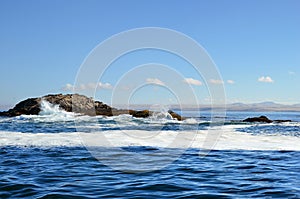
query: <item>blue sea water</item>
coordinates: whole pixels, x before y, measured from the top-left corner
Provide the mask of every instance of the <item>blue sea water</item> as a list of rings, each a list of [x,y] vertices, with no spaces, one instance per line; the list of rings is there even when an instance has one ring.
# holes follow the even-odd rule
[[[0,117],[0,198],[300,198],[300,113],[275,113],[227,112],[224,125],[211,125],[210,120],[210,113],[198,113],[191,111],[182,112],[183,115],[195,117],[182,122],[172,120],[167,114],[145,119],[139,119],[126,115],[111,117],[97,117],[79,116],[56,109],[43,111],[40,116],[22,116],[11,118]],[[252,124],[240,122],[247,117],[265,115],[272,119],[290,119],[294,122],[267,124]],[[214,141],[212,145],[204,144],[210,141]],[[210,134],[216,136],[208,140]]]

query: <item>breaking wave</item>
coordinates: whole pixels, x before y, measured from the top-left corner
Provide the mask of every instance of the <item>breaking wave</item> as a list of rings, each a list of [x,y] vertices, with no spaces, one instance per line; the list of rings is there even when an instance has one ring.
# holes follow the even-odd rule
[[[205,148],[205,143],[209,135],[221,136],[216,141],[213,149],[218,150],[291,150],[300,151],[300,122],[295,122],[272,124],[252,124],[242,123],[238,121],[226,121],[224,125],[212,127],[211,123],[200,118],[190,118],[183,121],[174,120],[169,113],[157,113],[148,118],[135,118],[130,115],[122,115],[110,117],[100,116],[93,117],[76,114],[62,110],[58,105],[53,105],[48,102],[43,100],[41,104],[41,111],[39,115],[24,115],[12,118],[0,117],[0,146],[41,147],[52,147],[61,146],[72,147],[77,146],[81,147],[85,146],[110,147],[145,146],[163,148]]]
[[[202,149],[208,133],[212,133],[221,134],[221,136],[217,141],[213,149],[216,150],[287,150],[300,151],[300,137],[280,135],[255,135],[244,132],[238,132],[235,125],[230,126],[213,128],[209,130],[191,131],[163,131],[153,132],[145,130],[119,130],[95,132],[90,133],[78,132],[45,133],[26,133],[16,132],[0,131],[0,146],[46,147],[64,146],[69,147],[81,146],[96,147],[116,147],[139,146],[145,146],[163,148],[182,148],[181,144],[172,145],[175,139],[177,143],[190,143],[190,148],[197,148]]]

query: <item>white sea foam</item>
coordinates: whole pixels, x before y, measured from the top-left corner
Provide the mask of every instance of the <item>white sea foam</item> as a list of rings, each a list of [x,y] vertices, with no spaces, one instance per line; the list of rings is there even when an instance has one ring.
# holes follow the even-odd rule
[[[75,132],[71,133],[26,133],[14,132],[0,131],[0,146],[31,146],[42,147],[65,146],[69,147],[82,146],[118,147],[133,146],[146,146],[172,148],[184,148],[188,147],[195,148],[203,148],[208,133],[217,135],[221,133],[220,137],[214,145],[213,149],[218,150],[289,150],[300,151],[300,137],[273,135],[253,135],[246,133],[235,131],[236,126],[231,125],[224,128],[218,127],[211,128],[210,130],[190,131],[161,131],[157,132],[153,131],[138,130],[108,131],[88,133]]]
[[[123,115],[111,117],[98,116],[96,117],[82,116],[62,110],[58,105],[52,105],[46,101],[42,101],[40,115],[21,116],[13,118],[1,118],[0,122],[4,122],[21,123],[20,126],[25,122],[33,122],[26,119],[41,122],[52,122],[69,121],[82,122],[72,126],[68,126],[69,128],[86,129],[90,128],[96,130],[98,127],[103,128],[125,127],[129,126],[133,127],[141,124],[145,125],[144,130],[113,130],[98,132],[87,133],[79,132],[43,133],[26,133],[6,131],[0,131],[0,146],[28,146],[45,147],[64,146],[68,147],[83,146],[123,147],[128,146],[146,146],[172,148],[206,148],[210,137],[212,137],[213,149],[218,150],[295,150],[300,151],[300,137],[284,135],[265,135],[261,134],[255,135],[249,133],[236,131],[237,129],[249,127],[254,125],[228,125],[212,127],[207,126],[207,128],[197,131],[190,130],[180,131],[168,131],[164,130],[158,131],[147,131],[147,125],[150,124],[149,128],[160,127],[166,123],[176,123],[184,125],[197,125],[201,122],[191,118],[183,121],[172,120],[168,114],[161,114],[148,118],[134,118],[129,115]],[[285,123],[279,125],[291,126],[299,126],[300,123]],[[277,125],[279,124],[259,124],[260,126],[269,125]],[[104,121],[98,124],[98,120]],[[213,136],[220,136],[218,139]]]
[[[79,115],[72,112],[68,112],[60,108],[59,105],[54,105],[50,103],[45,100],[42,100],[41,103],[40,107],[41,111],[40,111],[39,115],[23,115],[15,117],[17,119],[23,120],[26,119],[31,119],[35,121],[42,122],[52,122],[67,121],[74,120],[75,116],[79,116]],[[84,119],[85,116],[80,116],[80,117]],[[10,120],[10,119],[11,118],[7,119]]]
[[[82,145],[79,137],[76,133],[29,133],[13,132],[9,132],[1,131],[0,134],[0,146],[32,146],[41,147],[62,146],[80,146]]]
[[[41,110],[39,114],[41,116],[50,116],[54,119],[58,119],[59,120],[63,118],[72,118],[76,115],[74,113],[70,112],[68,112],[60,108],[59,105],[54,105],[50,103],[45,100],[42,100],[41,103]]]
[[[190,118],[183,120],[182,123],[185,124],[198,124],[199,123],[196,119],[192,118]]]
[[[136,123],[131,121],[136,120],[141,120],[147,123],[155,124],[172,123],[180,123],[183,121],[178,121],[172,118],[172,116],[167,112],[158,112],[148,118],[134,118],[130,115],[126,114],[115,116],[110,117],[100,116],[96,116],[92,117],[71,112],[68,112],[64,110],[57,105],[52,104],[45,100],[43,100],[42,99],[40,108],[41,108],[39,115],[22,115],[15,118],[18,119],[33,119],[34,121],[43,122],[52,122],[69,121],[73,120],[78,121],[91,121],[99,119],[108,120],[113,120],[117,122],[118,123],[127,123],[127,125],[136,125]],[[0,118],[0,121],[10,120],[10,118]],[[184,123],[191,122],[195,120],[190,119],[192,120],[185,121]]]

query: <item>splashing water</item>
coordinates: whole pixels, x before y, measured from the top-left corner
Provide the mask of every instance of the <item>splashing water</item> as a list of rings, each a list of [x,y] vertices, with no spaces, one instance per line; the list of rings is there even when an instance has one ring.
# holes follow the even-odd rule
[[[40,106],[41,110],[38,116],[49,117],[51,116],[52,120],[60,120],[66,118],[72,118],[76,115],[74,113],[70,112],[68,112],[60,108],[59,105],[55,105],[50,103],[45,100],[42,100]]]
[[[155,120],[174,120],[170,114],[168,112],[164,111],[165,112],[154,112],[150,118],[150,119]]]

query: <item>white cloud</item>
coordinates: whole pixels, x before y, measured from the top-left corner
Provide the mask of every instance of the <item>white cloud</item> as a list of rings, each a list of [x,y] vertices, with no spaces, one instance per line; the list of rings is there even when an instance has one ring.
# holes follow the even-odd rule
[[[227,80],[227,83],[230,84],[235,84],[235,81],[231,80]]]
[[[269,83],[273,83],[274,81],[271,77],[267,76],[263,76],[257,79],[259,80],[257,81],[262,82]]]
[[[213,84],[222,84],[225,83],[221,80],[217,79],[210,79],[210,81],[209,82]]]
[[[112,89],[112,85],[108,83],[103,83],[99,82],[97,86],[97,89]]]
[[[73,85],[68,83],[69,84],[67,84],[61,89],[64,91],[73,91],[73,87],[74,89]]]
[[[288,74],[291,75],[296,75],[296,73],[292,71],[288,71]]]
[[[160,80],[156,78],[148,78],[147,77],[146,82],[150,84],[154,84],[164,86],[165,85],[164,82],[163,82]]]
[[[75,87],[74,85],[70,84],[69,83],[65,85],[62,89],[62,90],[67,91],[71,91],[75,90],[76,91],[91,90],[98,89],[96,90],[105,89],[112,89],[112,85],[108,83],[104,83],[98,82],[100,83],[94,83],[80,84],[79,86]]]
[[[198,80],[191,78],[185,78],[183,81],[186,83],[191,84],[189,85],[201,86],[202,84],[202,82]]]

